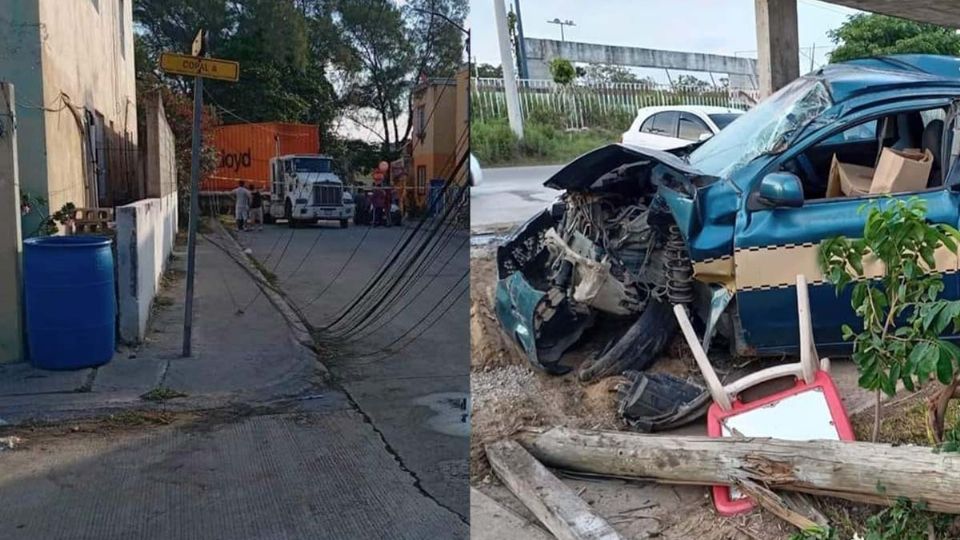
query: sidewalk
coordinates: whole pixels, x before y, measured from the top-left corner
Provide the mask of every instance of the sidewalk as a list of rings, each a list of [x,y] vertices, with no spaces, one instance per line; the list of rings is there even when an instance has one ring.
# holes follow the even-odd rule
[[[254,280],[226,254],[210,242],[198,237],[195,288],[192,358],[181,358],[185,286],[186,246],[174,247],[173,281],[158,294],[145,342],[134,348],[120,346],[112,361],[97,368],[64,372],[35,369],[26,363],[0,365],[0,425],[21,423],[27,420],[57,420],[105,414],[121,410],[160,408],[182,410],[207,408],[237,403],[261,402],[304,393],[317,382],[320,367],[311,351],[298,344],[286,320],[265,294],[261,294]],[[143,395],[160,387],[187,395],[159,402],[142,399]],[[231,249],[234,244],[214,234],[219,244]]]

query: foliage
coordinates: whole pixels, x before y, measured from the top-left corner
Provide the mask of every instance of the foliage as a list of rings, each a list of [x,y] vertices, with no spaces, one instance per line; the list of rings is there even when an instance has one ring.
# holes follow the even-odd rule
[[[951,516],[937,514],[926,511],[924,503],[913,503],[907,499],[899,498],[894,505],[869,518],[866,523],[867,529],[863,540],[926,540],[933,531],[933,538],[945,538],[950,528],[952,520]]]
[[[57,211],[51,215],[47,214],[49,201],[43,197],[34,195],[28,192],[21,192],[20,210],[21,218],[35,213],[39,218],[39,223],[33,231],[25,235],[27,237],[56,235],[59,231],[58,225],[67,225],[74,218],[76,207],[72,202],[66,203]]]
[[[468,0],[409,0],[404,6],[404,11],[408,21],[410,36],[422,36],[423,39],[412,40],[416,55],[419,59],[416,71],[430,76],[447,77],[456,72],[462,64],[465,52],[464,37],[460,29],[452,25],[440,16],[444,16],[462,26],[469,10]]]
[[[960,302],[939,299],[944,286],[941,276],[937,273],[935,251],[941,247],[957,254],[960,232],[947,224],[927,224],[925,202],[915,197],[905,202],[899,199],[888,198],[877,203],[864,205],[859,211],[868,211],[863,237],[859,240],[840,237],[825,240],[820,249],[820,264],[829,281],[836,285],[838,293],[853,281],[851,305],[863,322],[858,332],[844,324],[842,331],[844,340],[853,340],[853,358],[859,369],[859,386],[881,392],[893,396],[900,381],[911,392],[934,376],[952,393],[960,356],[960,347],[939,337],[948,329],[960,330]],[[877,280],[864,266],[880,264],[884,273]],[[939,416],[940,426],[934,424],[934,431],[942,431],[946,405],[944,400]],[[879,430],[879,415],[875,419],[874,440]],[[937,440],[941,433],[934,433]]]
[[[476,65],[474,73],[476,77],[485,78],[503,78],[503,70],[501,65],[494,66],[490,64],[483,63]]]
[[[838,537],[836,529],[832,528],[818,528],[820,527],[814,529],[798,531],[792,534],[789,538],[789,540],[837,540]]]
[[[949,429],[945,430],[943,441],[937,449],[938,452],[945,452],[960,453],[960,427],[956,424]]]
[[[577,74],[572,64],[569,60],[562,58],[552,59],[549,65],[549,68],[553,81],[562,85],[568,85],[576,78]]]
[[[471,126],[471,150],[480,162],[486,166],[505,165],[523,163],[562,163],[616,139],[617,134],[601,129],[567,132],[548,125],[528,121],[524,127],[524,139],[518,140],[505,120],[497,119],[489,122],[474,121]]]
[[[928,24],[919,23],[905,19],[875,14],[858,14],[851,17],[838,28],[829,32],[831,40],[838,45],[830,55],[830,62],[840,62],[859,58],[882,55],[910,53],[923,53],[953,55],[960,55],[960,37],[954,30]]]
[[[711,83],[697,77],[690,75],[685,75],[681,74],[672,83],[672,87],[682,89],[689,89],[706,90],[712,87]]]
[[[643,83],[651,85],[656,85],[655,81],[649,77],[640,78],[634,73],[628,69],[622,66],[599,64],[592,64],[582,70],[582,75],[578,74],[579,77],[592,84],[605,83]]]

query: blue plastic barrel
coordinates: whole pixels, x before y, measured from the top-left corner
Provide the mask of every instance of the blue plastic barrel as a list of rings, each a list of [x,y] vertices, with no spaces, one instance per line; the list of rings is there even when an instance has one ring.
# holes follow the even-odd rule
[[[114,265],[110,239],[102,236],[51,236],[25,239],[23,264],[26,328],[29,358],[35,367],[56,370],[76,369],[104,364],[113,357],[115,346],[115,323],[116,311]]]

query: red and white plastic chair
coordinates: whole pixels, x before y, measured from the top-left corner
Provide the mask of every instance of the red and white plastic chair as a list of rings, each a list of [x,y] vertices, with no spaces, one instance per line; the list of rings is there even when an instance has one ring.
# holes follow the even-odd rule
[[[714,402],[708,409],[707,418],[708,436],[713,437],[766,437],[790,440],[854,440],[854,434],[838,391],[829,373],[830,359],[819,357],[814,343],[806,278],[798,274],[796,282],[800,346],[800,362],[775,366],[752,373],[727,385],[722,385],[699,341],[683,305],[674,305],[674,311],[684,336],[703,375]],[[733,488],[726,486],[713,486],[713,492],[716,509],[722,516],[733,516],[752,510],[754,502]],[[794,377],[796,381],[794,387],[745,403],[739,399],[740,394],[749,388],[781,377]]]

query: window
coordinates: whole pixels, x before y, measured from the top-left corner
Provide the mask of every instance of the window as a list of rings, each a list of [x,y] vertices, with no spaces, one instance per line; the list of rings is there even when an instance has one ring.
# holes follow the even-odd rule
[[[690,141],[698,141],[703,134],[712,135],[712,132],[700,118],[690,113],[682,113],[679,122],[679,130],[678,137]]]
[[[318,173],[326,173],[331,172],[331,160],[323,158],[293,158],[293,170],[297,172]]]
[[[742,115],[742,113],[723,113],[719,114],[709,114],[708,116],[720,130],[724,129],[728,125]]]
[[[872,140],[876,140],[877,136],[877,121],[874,120],[869,122],[852,127],[827,139],[819,144],[839,144],[847,142],[852,142]]]
[[[426,122],[424,106],[420,105],[416,110],[416,134],[422,138],[425,134],[426,126]]]
[[[679,112],[673,111],[657,113],[645,120],[641,128],[641,132],[670,137],[675,137],[677,132],[677,126],[679,118]]]
[[[418,192],[422,194],[426,194],[426,183],[427,171],[425,165],[421,165],[417,167],[416,176],[416,183]]]

